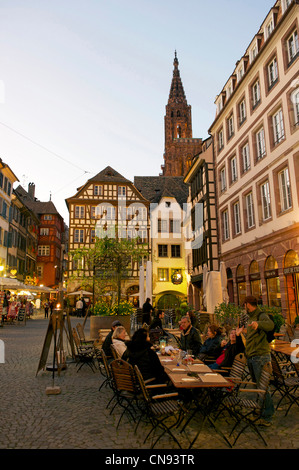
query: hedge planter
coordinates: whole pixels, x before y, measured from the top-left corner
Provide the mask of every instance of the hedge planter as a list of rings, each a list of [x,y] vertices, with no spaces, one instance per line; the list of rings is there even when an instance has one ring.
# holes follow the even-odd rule
[[[90,318],[90,337],[93,338],[98,338],[99,335],[98,332],[99,329],[111,329],[111,326],[113,322],[118,320],[125,328],[128,334],[130,334],[130,328],[131,320],[130,315],[124,316],[119,315],[103,316],[91,315]]]

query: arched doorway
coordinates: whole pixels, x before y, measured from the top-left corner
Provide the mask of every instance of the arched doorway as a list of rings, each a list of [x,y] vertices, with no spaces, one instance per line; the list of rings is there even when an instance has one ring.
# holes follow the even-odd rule
[[[242,265],[238,265],[236,275],[237,289],[238,301],[238,305],[243,305],[245,300],[246,294],[246,283],[244,266]]]
[[[194,300],[193,285],[190,283],[188,287],[188,302],[190,305],[194,305]]]
[[[250,287],[251,295],[255,296],[259,301],[259,304],[262,304],[262,287],[260,271],[258,262],[254,260],[250,263],[249,272]]]
[[[293,250],[289,250],[286,254],[284,260],[284,273],[286,281],[287,298],[288,308],[288,322],[293,325],[295,318],[299,313],[299,257],[297,253]]]
[[[280,281],[278,275],[278,264],[275,258],[271,255],[266,259],[265,266],[264,276],[266,281],[267,291],[267,300],[268,306],[281,307]]]
[[[182,298],[183,300],[183,295],[180,296],[178,293],[173,293],[169,292],[162,295],[157,301],[157,309],[166,310],[174,309],[179,308]]]

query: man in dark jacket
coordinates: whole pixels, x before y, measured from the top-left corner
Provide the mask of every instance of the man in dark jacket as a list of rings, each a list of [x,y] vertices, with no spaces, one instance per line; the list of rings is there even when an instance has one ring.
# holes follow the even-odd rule
[[[192,349],[192,355],[197,356],[199,353],[202,346],[200,335],[197,329],[192,326],[190,316],[183,316],[180,322],[180,326],[182,330],[180,341],[182,350],[187,351]]]
[[[253,381],[257,384],[257,388],[259,388],[259,383],[263,366],[267,363],[271,363],[270,348],[266,333],[274,328],[274,324],[266,313],[262,313],[257,305],[257,299],[252,296],[246,296],[244,303],[249,319],[247,325],[245,354],[247,358],[247,364]],[[270,426],[272,417],[274,413],[274,408],[271,396],[268,391],[266,396],[265,405],[262,415],[263,418],[259,424],[266,426]]]
[[[121,322],[118,321],[114,321],[111,326],[111,330],[106,337],[103,343],[102,348],[108,358],[112,356],[111,348],[110,347],[112,343],[112,337],[113,333],[117,326],[122,326]]]

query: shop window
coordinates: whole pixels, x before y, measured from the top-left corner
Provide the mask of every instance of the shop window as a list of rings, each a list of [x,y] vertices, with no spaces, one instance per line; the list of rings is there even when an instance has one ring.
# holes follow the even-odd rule
[[[245,300],[246,294],[246,283],[244,266],[240,265],[239,265],[237,269],[236,278],[237,285],[238,303],[239,305],[243,306]]]
[[[289,250],[285,255],[284,264],[284,269],[285,281],[287,296],[287,320],[289,324],[293,324],[296,317],[299,313],[299,257],[297,253],[293,250]]]
[[[259,304],[262,304],[262,288],[260,272],[259,266],[257,262],[258,261],[253,260],[250,265],[249,270],[249,275],[251,294],[257,298],[259,302]]]
[[[266,281],[267,289],[267,297],[268,305],[272,307],[281,307],[281,299],[280,286],[280,282],[278,274],[278,265],[276,260],[273,256],[269,256],[265,263],[265,269],[264,276]]]

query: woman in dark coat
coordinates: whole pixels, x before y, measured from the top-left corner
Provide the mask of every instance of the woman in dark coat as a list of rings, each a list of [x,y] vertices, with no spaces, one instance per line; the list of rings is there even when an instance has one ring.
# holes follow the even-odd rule
[[[155,351],[152,349],[152,345],[149,340],[148,331],[142,328],[135,332],[131,340],[126,342],[127,350],[123,353],[122,359],[126,360],[133,366],[137,365],[145,381],[146,380],[152,378],[156,378],[156,383],[164,383],[168,382],[168,378]]]
[[[210,325],[208,328],[207,336],[208,336],[201,348],[199,358],[203,361],[207,356],[217,358],[221,352],[221,343],[222,339],[221,334],[221,329],[216,325]]]

